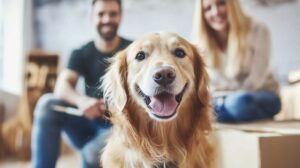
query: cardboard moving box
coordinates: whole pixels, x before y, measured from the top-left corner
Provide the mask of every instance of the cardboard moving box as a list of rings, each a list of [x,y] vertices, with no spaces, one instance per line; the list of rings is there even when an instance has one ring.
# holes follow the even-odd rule
[[[276,120],[280,120],[295,119],[300,120],[300,82],[297,82],[297,83],[287,86],[282,87],[280,95],[281,95],[282,107],[281,112],[276,115],[275,118]]]
[[[221,168],[300,168],[300,121],[286,121],[278,122],[271,121],[273,122],[261,122],[245,124],[216,124],[216,138],[218,149],[218,167]]]

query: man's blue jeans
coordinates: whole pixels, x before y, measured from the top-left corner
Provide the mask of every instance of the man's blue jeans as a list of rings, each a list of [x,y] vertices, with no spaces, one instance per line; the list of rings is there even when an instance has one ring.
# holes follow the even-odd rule
[[[217,121],[222,122],[239,122],[259,120],[266,119],[270,119],[281,110],[281,102],[279,96],[272,92],[268,91],[259,91],[253,92],[241,91],[237,91],[239,92],[232,93],[224,97],[222,101],[213,100],[213,104],[216,115]]]
[[[57,112],[53,110],[53,105],[71,106],[64,102],[56,99],[52,94],[46,94],[39,99],[34,114],[34,118],[32,138],[32,160],[34,168],[54,168],[60,151],[61,133],[64,133],[70,145],[79,151],[82,159],[82,167],[87,168],[99,168],[100,164],[99,163],[101,151],[105,145],[105,141],[109,132],[111,125],[107,120],[89,120],[85,118],[71,115],[61,112]]]

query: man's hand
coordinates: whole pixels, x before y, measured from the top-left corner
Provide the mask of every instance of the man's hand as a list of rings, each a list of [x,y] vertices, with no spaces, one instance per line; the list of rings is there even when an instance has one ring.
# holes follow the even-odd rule
[[[62,72],[59,76],[58,80],[55,87],[54,94],[57,98],[67,102],[78,107],[79,112],[89,119],[93,119],[97,118],[102,117],[105,111],[105,104],[103,99],[98,99],[90,97],[87,96],[77,92],[75,89],[75,87],[80,76],[79,75],[76,71],[66,69],[62,71]]]
[[[97,118],[102,117],[106,109],[104,100],[103,99],[99,99],[87,97],[83,99],[82,100],[77,106],[78,106],[78,110],[80,110],[86,118],[91,119],[91,120]]]

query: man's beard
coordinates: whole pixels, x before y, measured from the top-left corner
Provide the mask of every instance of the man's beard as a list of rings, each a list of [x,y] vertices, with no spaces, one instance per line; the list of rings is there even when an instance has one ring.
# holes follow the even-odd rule
[[[117,24],[107,24],[105,25],[100,25],[97,30],[99,35],[105,40],[107,41],[111,41],[113,38],[117,36],[118,26]],[[102,30],[104,26],[109,26],[107,25],[111,26],[110,29],[110,31],[103,32],[103,30]]]

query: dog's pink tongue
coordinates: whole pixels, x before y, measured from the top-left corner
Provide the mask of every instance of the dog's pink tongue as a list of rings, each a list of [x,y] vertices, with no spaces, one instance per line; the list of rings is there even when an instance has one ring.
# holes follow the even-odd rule
[[[167,93],[163,93],[154,97],[151,97],[151,103],[149,104],[152,109],[153,113],[159,116],[169,116],[173,113],[174,113],[178,104],[175,98],[175,96]]]

